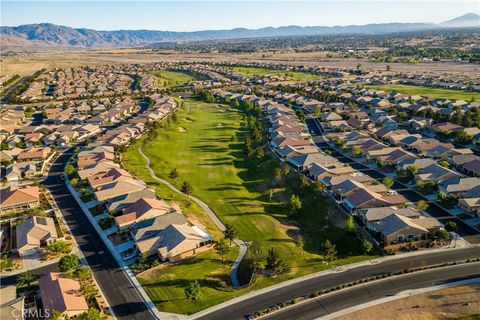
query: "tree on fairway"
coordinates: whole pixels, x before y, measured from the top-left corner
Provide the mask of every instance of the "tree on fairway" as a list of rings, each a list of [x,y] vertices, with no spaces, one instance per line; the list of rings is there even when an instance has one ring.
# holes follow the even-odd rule
[[[200,291],[200,285],[197,280],[192,280],[194,281],[190,281],[186,288],[185,286],[185,288],[184,291],[187,299],[194,300],[198,299],[198,298]]]
[[[282,174],[283,176],[287,176],[290,172],[290,169],[288,165],[284,164],[281,168],[282,168]]]
[[[310,180],[305,176],[303,174],[300,178],[300,185],[302,189],[305,189],[309,187],[310,185]]]
[[[225,256],[229,253],[230,249],[229,245],[226,243],[225,239],[220,239],[215,246],[215,250],[217,254],[221,257],[221,261],[224,262],[225,260]]]
[[[76,255],[72,254],[70,254],[61,258],[59,262],[59,267],[62,272],[66,272],[66,273],[74,271],[75,269],[79,267],[80,263],[79,259]]]
[[[299,197],[295,195],[292,195],[289,201],[289,205],[290,211],[291,213],[295,213],[299,211],[302,207],[302,203]]]
[[[278,252],[275,248],[270,248],[268,252],[268,254],[266,258],[266,268],[272,271],[273,275],[275,276],[284,272],[287,268],[287,266],[283,260],[280,256]]]
[[[364,240],[362,244],[362,247],[364,254],[368,254],[372,252],[373,248],[373,244],[369,241],[368,240]]]
[[[260,146],[257,150],[256,155],[258,159],[262,159],[265,155],[265,152],[263,148],[261,147]]]
[[[423,211],[427,210],[429,206],[428,205],[424,200],[419,200],[416,204],[417,208],[422,211]]]
[[[318,181],[316,182],[315,183],[315,190],[319,192],[321,192],[325,190],[325,186],[322,182]]]
[[[355,225],[354,221],[353,216],[349,215],[346,219],[345,224],[345,231],[349,233],[354,233],[355,231]]]
[[[16,277],[16,281],[19,287],[20,286],[25,286],[28,288],[30,287],[35,280],[35,279],[31,272],[29,271],[27,271],[20,274]]]
[[[278,168],[275,168],[274,173],[274,177],[277,182],[281,180],[282,178],[282,169],[280,167],[276,167]]]
[[[303,256],[304,253],[303,249],[304,245],[304,239],[302,235],[298,235],[296,240],[295,243],[297,250],[298,254],[301,256]]]
[[[329,239],[327,239],[323,244],[322,248],[322,252],[324,260],[328,262],[335,260],[337,255],[337,252],[334,244],[331,243]]]
[[[229,240],[231,245],[233,240],[237,237],[237,231],[233,226],[229,224],[225,224],[224,237],[224,238]]]
[[[177,168],[173,168],[170,172],[168,176],[172,179],[175,180],[179,177],[179,172]]]
[[[192,193],[193,191],[193,188],[189,182],[185,181],[184,181],[181,187],[181,192],[187,195],[188,198]]]
[[[457,230],[457,226],[456,222],[452,221],[450,221],[445,224],[445,230],[447,230],[449,232],[455,232]]]
[[[383,183],[387,189],[390,189],[394,183],[394,182],[393,178],[387,176],[383,179]]]

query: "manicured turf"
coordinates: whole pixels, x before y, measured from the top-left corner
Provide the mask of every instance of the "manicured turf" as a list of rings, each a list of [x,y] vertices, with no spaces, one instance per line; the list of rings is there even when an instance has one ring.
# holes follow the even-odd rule
[[[355,236],[346,234],[343,229],[334,226],[327,221],[327,210],[334,211],[330,201],[312,188],[300,188],[299,177],[292,172],[280,182],[273,181],[274,171],[281,163],[269,153],[261,160],[248,158],[243,150],[246,133],[242,111],[228,106],[194,101],[188,101],[185,110],[177,112],[178,123],[174,123],[167,129],[158,129],[158,139],[147,142],[143,149],[152,162],[152,167],[158,176],[168,180],[179,187],[183,181],[188,181],[194,188],[193,194],[207,203],[219,215],[223,222],[232,224],[237,230],[241,239],[251,242],[266,254],[269,248],[276,247],[291,269],[289,273],[283,274],[275,278],[259,277],[253,287],[247,290],[257,289],[289,279],[329,268],[323,263],[319,252],[320,244],[327,238],[335,242],[340,258],[334,264],[339,265],[367,259],[372,257],[358,255],[361,251],[361,245]],[[171,294],[159,300],[155,298],[160,309],[182,313],[197,311],[233,297],[221,290],[204,298],[192,305],[188,303],[171,303],[178,299],[184,299],[183,288],[181,294],[174,288],[178,285],[175,279],[183,279],[185,272],[201,280],[214,268],[211,259],[202,260],[181,267],[181,274],[174,269],[169,269],[169,281],[161,277],[149,280],[148,293],[157,297],[158,291],[171,290]],[[136,150],[141,141],[137,141],[129,149],[123,159],[127,169],[150,184],[151,180],[143,167],[144,163]],[[289,218],[286,203],[292,194],[300,195],[303,205],[301,212]],[[293,240],[298,232],[298,225],[304,230],[306,242],[305,253],[300,256]],[[183,209],[191,216],[200,215],[199,221],[208,221],[199,209],[194,206]],[[172,199],[172,192],[159,185],[155,185],[160,196]],[[172,168],[177,168],[181,176],[175,181],[167,177]],[[270,201],[270,189],[274,189],[272,201]],[[224,269],[224,276],[228,276],[230,270]]]
[[[286,76],[295,81],[305,81],[320,80],[321,77],[318,75],[307,73],[295,71],[275,70],[265,68],[245,67],[227,67],[228,69],[247,75],[264,75],[268,74],[273,75]]]
[[[450,99],[470,101],[472,97],[477,101],[480,101],[480,92],[470,92],[461,90],[457,90],[437,88],[424,87],[420,86],[400,85],[367,85],[366,88],[370,88],[378,90],[389,91],[395,91],[403,94],[414,95],[419,95],[424,96]]]
[[[161,311],[171,312],[185,314],[190,314],[218,303],[232,298],[242,293],[233,289],[229,286],[229,275],[231,264],[234,260],[238,252],[238,248],[232,247],[226,263],[222,263],[212,250],[201,254],[180,264],[160,269],[149,271],[143,275],[138,277],[139,281],[143,286],[152,300]],[[184,292],[184,288],[194,279],[198,279],[200,286],[200,293],[198,299],[194,301],[187,299]]]
[[[193,76],[185,73],[163,70],[158,71],[154,71],[149,74],[155,76],[156,80],[156,86],[162,88],[169,88],[185,84],[189,81],[193,81],[197,79]]]

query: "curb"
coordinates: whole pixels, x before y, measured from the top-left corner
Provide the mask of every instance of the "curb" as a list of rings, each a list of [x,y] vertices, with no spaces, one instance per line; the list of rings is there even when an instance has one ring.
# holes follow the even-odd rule
[[[457,261],[413,269],[405,269],[395,273],[385,274],[381,276],[366,278],[334,287],[324,290],[311,293],[307,295],[295,298],[287,302],[282,302],[278,303],[271,309],[273,307],[258,311],[251,315],[249,315],[249,319],[261,319],[281,312],[304,303],[312,301],[319,297],[330,295],[334,293],[347,290],[354,287],[359,287],[389,279],[401,277],[407,274],[415,273],[419,273],[433,269],[454,267],[454,266],[473,263],[480,263],[480,258],[473,260],[465,260],[458,262]],[[259,312],[259,317],[254,315]],[[299,303],[295,301],[300,300]]]

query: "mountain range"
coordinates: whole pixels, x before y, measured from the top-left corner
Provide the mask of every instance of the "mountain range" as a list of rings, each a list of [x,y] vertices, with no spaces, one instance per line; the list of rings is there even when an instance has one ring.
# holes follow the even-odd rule
[[[360,34],[381,34],[397,32],[417,31],[446,28],[469,27],[480,27],[480,15],[473,13],[466,14],[439,24],[427,23],[385,23],[361,25],[337,26],[330,27],[320,26],[301,27],[297,26],[267,27],[259,29],[253,29],[239,28],[227,30],[209,30],[189,32],[182,32],[147,30],[126,30],[104,31],[82,28],[74,28],[47,23],[22,25],[14,27],[4,26],[0,27],[0,40],[3,48],[12,47],[71,47],[90,48],[139,46],[162,42],[177,42],[230,39],[265,37],[323,35]]]

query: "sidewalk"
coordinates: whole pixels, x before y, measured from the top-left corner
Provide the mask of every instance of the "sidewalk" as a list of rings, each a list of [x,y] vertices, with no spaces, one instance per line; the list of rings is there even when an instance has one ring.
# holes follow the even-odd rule
[[[417,251],[399,255],[387,256],[369,260],[350,264],[335,268],[317,272],[297,278],[285,281],[272,286],[252,291],[236,298],[224,302],[204,310],[198,312],[190,316],[190,319],[195,319],[202,318],[209,314],[243,301],[253,299],[257,296],[283,288],[301,282],[331,274],[335,274],[341,272],[345,272],[349,270],[365,266],[380,264],[385,261],[398,259],[426,254],[427,253],[442,252],[454,250],[462,250],[458,248],[441,248],[439,249],[433,249],[422,251]],[[480,244],[476,246],[480,248]]]
[[[247,245],[244,241],[239,239],[235,239],[234,242],[239,248],[239,252],[232,266],[231,273],[231,280],[233,288],[240,288],[240,284],[237,275],[238,268],[248,249]],[[225,231],[225,226],[218,217],[215,213],[206,203],[199,199],[193,196],[189,197],[200,206],[207,214],[214,223],[221,231]],[[174,186],[167,181],[160,178],[156,176],[155,172],[151,169],[150,164],[150,159],[144,154],[141,146],[137,149],[146,162],[145,168],[149,171],[151,177],[156,180],[164,184],[169,187],[173,191],[183,195],[183,193]]]
[[[125,273],[131,284],[139,293],[147,307],[155,318],[160,319],[185,319],[185,316],[171,313],[160,312],[145,291],[136,278],[135,274],[131,271],[125,261],[119,254],[111,242],[100,227],[75,190],[68,179],[66,179],[65,183],[68,189],[75,199],[81,208],[83,212],[113,256],[124,273]]]
[[[467,285],[476,283],[480,283],[480,278],[475,278],[473,279],[463,280],[445,284],[439,285],[418,289],[407,290],[395,295],[391,297],[387,297],[365,303],[336,312],[329,314],[318,319],[326,320],[335,319],[341,316],[348,315],[360,310],[381,304],[415,295],[421,294],[443,289],[459,286]]]

